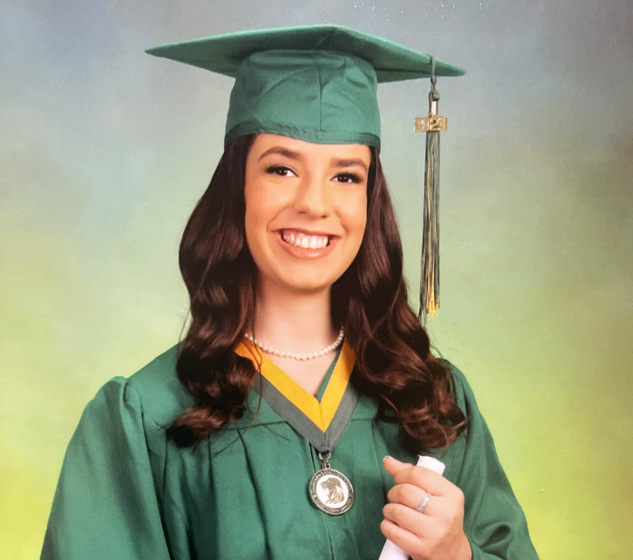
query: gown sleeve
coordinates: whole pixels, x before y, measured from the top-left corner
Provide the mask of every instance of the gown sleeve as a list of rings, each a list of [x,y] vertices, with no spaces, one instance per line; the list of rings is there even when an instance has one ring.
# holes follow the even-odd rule
[[[144,419],[139,395],[124,378],[115,378],[106,384],[86,408],[67,449],[45,536],[41,560],[168,560],[170,556],[161,521],[160,510],[150,463],[144,425]]]
[[[484,419],[479,410],[473,393],[463,374],[453,366],[451,366],[457,403],[470,420],[464,437],[459,438],[460,444],[461,460],[455,483],[463,491],[465,498],[464,530],[470,541],[473,555],[471,560],[538,560],[538,556],[531,541],[525,517],[499,461],[491,434]]]

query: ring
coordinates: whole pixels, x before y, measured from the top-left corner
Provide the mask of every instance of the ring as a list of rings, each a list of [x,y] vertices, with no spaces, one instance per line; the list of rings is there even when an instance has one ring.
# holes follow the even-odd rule
[[[424,498],[416,508],[415,508],[417,512],[423,513],[427,506],[432,496],[432,494],[428,492],[427,492]]]

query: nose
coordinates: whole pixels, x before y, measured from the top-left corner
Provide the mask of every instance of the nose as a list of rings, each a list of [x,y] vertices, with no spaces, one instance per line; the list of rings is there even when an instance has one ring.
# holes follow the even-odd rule
[[[295,193],[294,208],[298,213],[306,215],[312,218],[323,218],[328,217],[331,211],[331,196],[327,179],[321,177],[316,175],[310,175],[302,178]]]

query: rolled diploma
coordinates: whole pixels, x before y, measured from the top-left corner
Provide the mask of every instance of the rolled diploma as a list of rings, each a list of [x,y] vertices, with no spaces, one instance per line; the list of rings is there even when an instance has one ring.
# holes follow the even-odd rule
[[[389,540],[387,540],[382,550],[379,560],[408,560],[409,555]],[[424,456],[420,455],[416,465],[429,469],[441,475],[444,473],[445,466],[441,461],[429,456]]]

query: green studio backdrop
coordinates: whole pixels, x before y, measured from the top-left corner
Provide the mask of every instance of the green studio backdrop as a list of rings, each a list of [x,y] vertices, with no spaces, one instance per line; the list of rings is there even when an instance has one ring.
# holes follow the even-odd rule
[[[179,339],[188,303],[177,266],[178,241],[187,218],[209,180],[221,153],[231,79],[145,55],[147,46],[244,29],[322,23],[347,25],[428,52],[469,70],[464,77],[439,79],[441,113],[448,117],[448,131],[442,133],[442,307],[428,327],[436,348],[466,373],[496,440],[499,455],[527,516],[535,545],[543,559],[628,559],[632,548],[633,420],[630,412],[633,315],[633,191],[630,187],[633,163],[633,5],[627,0],[541,2],[466,1],[310,2],[233,0],[177,2],[90,3],[66,0],[55,3],[9,0],[0,11],[0,281],[0,560],[37,559],[64,451],[85,404],[114,375],[130,375]],[[428,80],[380,85],[382,157],[402,232],[410,291],[415,299],[419,273],[424,135],[413,133],[413,118],[427,114]]]

